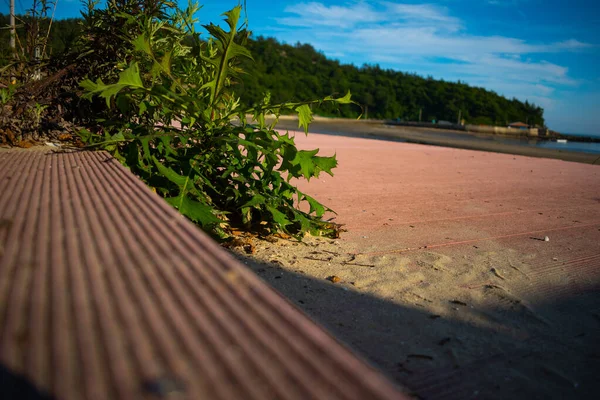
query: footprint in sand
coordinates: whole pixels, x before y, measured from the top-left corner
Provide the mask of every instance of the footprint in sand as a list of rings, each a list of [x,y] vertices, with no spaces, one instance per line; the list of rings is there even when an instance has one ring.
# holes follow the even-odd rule
[[[452,258],[448,256],[441,254],[430,252],[425,252],[420,254],[416,257],[415,264],[421,267],[427,267],[432,269],[436,271],[447,271],[446,266],[452,262]]]
[[[542,323],[548,326],[548,323],[542,316],[537,313],[523,300],[507,291],[506,289],[501,286],[493,285],[487,285],[482,288],[483,294],[487,301],[492,303],[491,310],[495,314],[500,314],[498,319],[506,322],[507,318],[514,321],[515,323],[530,322]]]

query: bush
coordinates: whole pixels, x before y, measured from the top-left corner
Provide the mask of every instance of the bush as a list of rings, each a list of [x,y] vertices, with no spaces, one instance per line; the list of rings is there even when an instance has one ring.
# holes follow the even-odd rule
[[[197,5],[192,4],[183,11],[170,2],[159,0],[110,0],[105,11],[90,6],[84,18],[85,52],[97,56],[88,78],[81,83],[87,99],[103,99],[103,106],[97,109],[99,125],[91,124],[81,135],[86,144],[108,150],[182,213],[215,236],[227,237],[232,226],[272,233],[280,231],[301,237],[305,232],[336,237],[339,227],[321,220],[328,208],[292,185],[291,179],[317,177],[322,172],[330,174],[337,164],[336,157],[318,157],[318,150],[297,150],[293,136],[274,130],[277,119],[282,112],[296,112],[305,134],[312,119],[311,107],[326,103],[351,104],[350,94],[340,98],[327,97],[320,100],[272,105],[267,94],[259,105],[247,110],[232,90],[241,73],[240,60],[253,58],[244,45],[250,33],[239,23],[241,10],[239,6],[223,14],[228,30],[213,24],[205,26],[211,37],[203,42],[194,28]],[[275,115],[275,122],[267,124],[265,116]],[[307,204],[308,213],[299,209],[301,203]]]

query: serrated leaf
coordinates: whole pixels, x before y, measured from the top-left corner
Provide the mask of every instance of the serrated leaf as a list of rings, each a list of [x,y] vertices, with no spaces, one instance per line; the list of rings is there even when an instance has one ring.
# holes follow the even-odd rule
[[[143,52],[149,55],[153,54],[152,53],[149,40],[148,40],[144,34],[142,34],[132,41],[132,45],[133,44],[135,49]]]
[[[269,212],[272,216],[274,221],[284,229],[285,229],[285,227],[291,224],[291,223],[285,214],[284,214],[275,208],[267,205],[266,207]]]
[[[304,104],[304,105],[299,106],[294,110],[298,113],[299,127],[302,127],[306,135],[307,133],[308,135],[308,130],[309,126],[313,119],[312,115],[312,111],[308,105]]]
[[[137,62],[134,62],[125,70],[121,72],[119,76],[118,85],[133,86],[133,87],[144,88],[143,83],[140,76],[140,72],[139,67]]]
[[[323,171],[327,173],[332,176],[333,176],[333,174],[332,169],[336,167],[337,167],[337,160],[335,154],[334,156],[328,157],[314,156],[313,161],[317,167],[319,171]]]
[[[170,73],[171,71],[171,60],[172,52],[168,52],[166,53],[165,53],[160,63],[162,67],[165,72]]]
[[[84,79],[86,80],[81,81],[79,85],[86,91],[89,92],[94,92],[97,90],[98,86],[98,84],[94,82],[89,79]]]
[[[160,173],[170,181],[177,185],[177,186],[181,188],[185,188],[188,184],[189,177],[183,176],[179,174],[172,169],[163,165],[156,157],[152,156],[152,159],[157,168]]]
[[[351,93],[349,90],[346,95],[342,97],[335,99],[334,99],[337,103],[342,104],[348,104],[352,103],[351,97]]]
[[[311,221],[300,212],[295,212],[294,215],[294,221],[299,223],[300,225],[300,233],[304,233],[310,230],[311,225]]]
[[[105,88],[100,94],[101,97],[105,98],[106,103],[109,108],[111,104],[110,105],[111,98],[120,92],[121,89],[123,89],[123,86],[119,85],[110,85]]]
[[[298,172],[308,180],[315,175],[315,165],[313,161],[313,157],[317,154],[319,150],[317,149],[315,150],[301,150],[296,152],[295,158],[291,161],[291,165],[296,167],[297,172]]]
[[[184,215],[193,221],[198,223],[205,228],[219,223],[222,221],[213,214],[213,208],[207,205],[180,195],[179,197],[164,198],[167,202],[176,208]]]
[[[85,81],[80,82],[80,86],[86,90],[86,92],[82,97],[87,99],[91,99],[95,94],[98,94],[105,90],[109,87],[103,83],[101,79],[99,79],[95,82],[88,79],[83,80]]]
[[[314,212],[317,217],[320,218],[322,217],[325,211],[325,207],[322,204],[312,197],[305,194],[302,194],[303,198],[309,203],[310,209],[309,213],[311,214]]]
[[[202,60],[212,64],[215,68],[215,79],[204,85],[211,90],[210,103],[214,104],[218,96],[224,87],[228,77],[231,73],[230,62],[232,59],[239,56],[252,59],[250,52],[246,48],[234,42],[238,31],[237,27],[242,7],[238,5],[231,10],[223,14],[226,18],[225,20],[229,27],[230,31],[226,32],[218,26],[213,24],[207,25],[203,27],[214,37],[218,40],[220,46],[214,58],[202,56]]]
[[[265,204],[266,200],[265,197],[259,194],[255,194],[249,201],[245,203],[242,207],[255,207],[259,205]]]
[[[143,153],[144,158],[149,161],[151,160],[151,155],[149,145],[149,143],[151,139],[148,137],[140,137],[139,139],[142,145]]]
[[[119,140],[123,140],[124,139],[124,135],[122,131],[119,131],[119,132],[111,136],[111,140],[115,141]]]

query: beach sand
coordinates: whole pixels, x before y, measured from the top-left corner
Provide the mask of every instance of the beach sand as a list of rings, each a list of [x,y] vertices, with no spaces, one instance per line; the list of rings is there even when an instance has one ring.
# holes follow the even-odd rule
[[[320,148],[323,155],[337,154],[339,165],[333,178],[326,174],[309,182],[296,182],[301,189],[337,211],[333,221],[344,224],[347,230],[338,240],[308,237],[301,243],[281,238],[274,243],[252,238],[253,254],[246,254],[241,246],[232,252],[279,292],[400,385],[420,398],[449,399],[482,398],[594,398],[600,391],[597,375],[600,367],[600,167],[571,162],[343,136],[296,133],[299,148]]]

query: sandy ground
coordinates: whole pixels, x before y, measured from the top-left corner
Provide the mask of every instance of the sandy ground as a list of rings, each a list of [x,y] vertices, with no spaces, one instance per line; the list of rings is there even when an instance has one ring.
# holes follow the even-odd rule
[[[241,247],[235,253],[261,277],[336,336],[402,386],[420,398],[449,399],[488,398],[595,398],[600,389],[597,378],[600,364],[600,167],[570,162],[331,135],[296,135],[301,148],[320,148],[324,154],[336,153],[340,164],[334,178],[325,175],[308,183],[297,182],[301,188],[338,212],[335,221],[346,224],[348,231],[336,240],[309,237],[302,243],[281,239],[274,243],[254,240],[254,254],[248,256]]]

